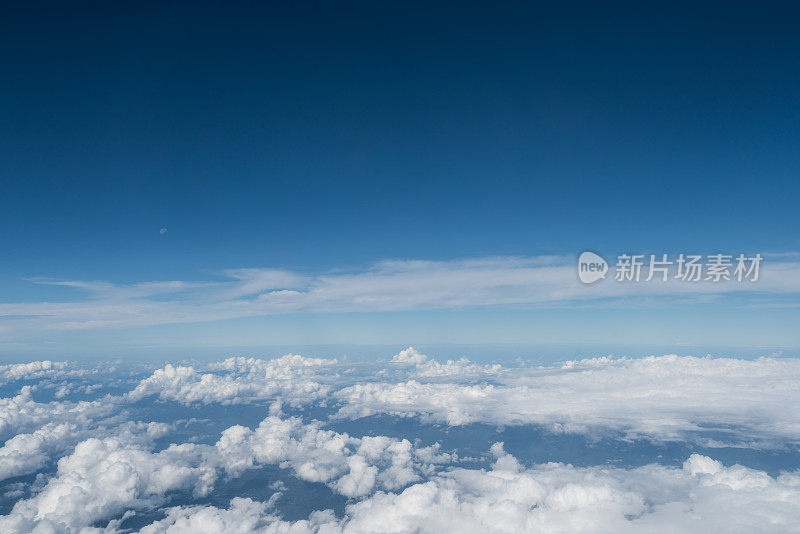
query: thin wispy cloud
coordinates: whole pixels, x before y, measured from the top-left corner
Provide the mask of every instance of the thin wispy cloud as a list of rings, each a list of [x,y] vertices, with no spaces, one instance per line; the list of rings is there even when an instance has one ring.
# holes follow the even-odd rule
[[[6,324],[4,334],[29,328],[60,330],[137,327],[164,324],[186,323],[291,313],[372,312],[502,306],[629,306],[644,302],[666,302],[670,299],[689,299],[699,302],[735,294],[756,307],[771,303],[780,306],[786,297],[800,295],[800,261],[791,256],[771,259],[764,262],[758,281],[685,282],[678,280],[639,282],[616,282],[612,277],[592,285],[581,284],[576,274],[575,258],[567,256],[541,256],[537,257],[494,257],[448,261],[396,260],[379,262],[359,270],[311,273],[265,268],[232,269],[221,272],[215,280],[150,282],[122,285],[101,281],[61,280],[30,278],[31,283],[69,287],[76,290],[75,299],[64,302],[6,302],[0,304],[0,316],[13,316],[15,320]]]

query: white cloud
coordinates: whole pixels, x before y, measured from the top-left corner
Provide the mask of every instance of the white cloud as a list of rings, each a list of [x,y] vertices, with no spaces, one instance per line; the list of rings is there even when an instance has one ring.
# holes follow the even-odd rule
[[[67,374],[68,364],[65,362],[55,362],[48,360],[42,361],[33,361],[25,363],[17,364],[0,365],[0,384],[14,381],[35,379],[45,377],[63,376]]]
[[[330,513],[315,513],[307,520],[288,523],[269,511],[269,504],[234,498],[228,510],[211,507],[181,507],[171,509],[166,518],[143,529],[142,533],[212,532],[211,527],[226,532],[284,532],[345,533],[515,533],[519,532],[578,533],[633,533],[646,532],[656,534],[723,532],[730,533],[787,533],[800,532],[796,519],[800,514],[800,477],[795,473],[772,477],[763,472],[739,466],[726,467],[707,457],[693,454],[680,468],[650,465],[634,469],[599,467],[578,468],[559,463],[541,464],[525,469],[498,444],[491,448],[497,460],[491,470],[458,469],[438,474],[427,481],[412,485],[399,493],[379,493],[348,505],[344,518],[338,519]]]
[[[139,534],[183,534],[187,533],[200,534],[248,534],[252,533],[275,534],[308,534],[320,532],[320,526],[332,534],[338,530],[336,519],[332,512],[317,512],[308,520],[292,522],[283,521],[280,517],[271,513],[269,503],[256,502],[249,498],[232,498],[229,509],[222,509],[210,506],[178,507],[169,509],[165,520],[158,521],[141,529]]]
[[[0,436],[7,436],[29,431],[40,427],[51,422],[69,422],[83,426],[92,425],[96,419],[103,417],[109,417],[117,407],[117,400],[110,397],[101,400],[93,401],[67,402],[69,401],[42,403],[34,401],[32,397],[32,388],[28,386],[23,386],[19,395],[7,398],[0,398]]]
[[[418,365],[422,364],[428,361],[428,357],[420,353],[412,347],[408,347],[392,357],[391,363],[409,364]]]
[[[457,456],[398,436],[360,436],[326,429],[324,423],[283,416],[278,401],[255,429],[233,424],[212,444],[181,443],[156,451],[153,439],[169,437],[169,425],[131,421],[127,402],[156,397],[180,403],[227,403],[258,401],[277,396],[300,403],[341,401],[340,416],[355,417],[377,413],[392,413],[454,424],[480,421],[495,425],[541,424],[562,432],[622,432],[629,437],[686,440],[696,431],[718,430],[743,446],[797,446],[800,433],[800,416],[789,408],[799,402],[800,361],[766,358],[753,361],[669,356],[632,359],[594,358],[552,367],[509,369],[478,365],[465,360],[441,364],[410,347],[393,358],[378,382],[357,365],[291,355],[274,360],[231,358],[208,366],[208,371],[166,366],[139,383],[130,395],[87,402],[34,402],[29,385],[14,397],[0,400],[0,429],[8,438],[0,449],[0,479],[30,473],[61,456],[55,475],[41,476],[32,491],[9,485],[6,498],[19,499],[9,515],[0,517],[0,532],[89,533],[96,524],[109,534],[117,531],[124,514],[163,507],[175,492],[208,495],[221,474],[231,478],[264,465],[277,465],[301,480],[324,484],[349,499],[343,518],[323,511],[297,522],[283,520],[274,505],[282,498],[276,493],[270,503],[234,498],[228,510],[209,506],[176,507],[141,532],[306,532],[329,533],[400,532],[659,532],[800,532],[800,472],[789,472],[776,476],[740,465],[726,466],[711,457],[693,454],[680,466],[649,465],[636,468],[604,466],[576,467],[560,463],[528,464],[506,453],[500,443],[491,447],[492,469],[464,469]],[[309,381],[322,386],[309,393],[303,385]],[[278,491],[287,491],[287,484],[273,486]]]
[[[460,378],[477,377],[501,373],[503,369],[501,365],[495,364],[481,366],[474,363],[465,358],[461,358],[457,360],[448,360],[443,364],[420,353],[411,346],[397,354],[391,359],[391,363],[409,365],[414,365],[416,371],[413,375],[419,377],[431,378],[436,377]]]
[[[124,286],[95,281],[67,281],[30,279],[37,283],[63,285],[88,292],[91,297],[67,302],[0,303],[0,315],[19,317],[5,326],[5,336],[26,331],[88,329],[110,327],[122,328],[163,324],[195,322],[288,313],[375,311],[460,308],[470,306],[516,305],[595,302],[599,299],[623,299],[673,297],[678,296],[694,298],[728,294],[752,294],[755,299],[770,295],[781,297],[800,293],[800,265],[795,258],[766,259],[757,283],[713,282],[684,283],[679,281],[640,283],[617,283],[611,280],[590,286],[581,285],[576,276],[575,258],[562,256],[548,257],[498,257],[440,262],[432,261],[384,261],[354,272],[304,273],[274,269],[232,269],[223,272],[224,280],[193,282],[145,282]]]
[[[162,399],[174,400],[183,404],[219,402],[225,404],[235,404],[271,398],[280,395],[288,404],[298,405],[322,398],[328,393],[329,387],[317,381],[337,360],[310,358],[294,355],[287,355],[273,360],[262,360],[250,358],[230,358],[211,367],[224,374],[201,373],[190,366],[175,366],[168,364],[140,382],[134,390],[128,394],[128,399],[136,401],[155,394]]]
[[[255,430],[237,425],[224,431],[215,446],[215,462],[230,473],[239,474],[243,470],[259,465],[272,464],[291,469],[296,476],[306,481],[326,483],[339,493],[349,497],[365,496],[378,488],[393,490],[419,480],[421,476],[433,473],[436,465],[454,461],[455,456],[439,452],[439,446],[416,447],[407,440],[378,436],[358,438],[324,429],[316,422],[306,424],[296,417],[283,419],[274,415],[263,420]]]
[[[70,449],[81,440],[89,436],[97,437],[110,436],[122,437],[128,442],[133,443],[150,444],[154,438],[163,436],[168,430],[168,425],[161,423],[126,422],[118,426],[86,428],[68,422],[66,423],[48,423],[31,433],[21,433],[6,441],[0,449],[0,480],[36,472],[42,468],[51,458],[60,456],[63,452]]]
[[[639,359],[598,359],[570,362],[561,367],[517,369],[492,376],[492,384],[430,383],[415,379],[397,382],[356,383],[332,394],[342,402],[338,417],[358,418],[380,413],[411,417],[416,416],[457,426],[477,422],[499,425],[542,424],[556,431],[595,433],[611,431],[624,433],[629,437],[644,437],[659,440],[690,440],[692,433],[718,430],[740,446],[766,446],[800,442],[800,413],[786,409],[800,402],[800,360],[765,358],[752,361],[724,358],[704,358],[664,356]]]
[[[0,530],[6,532],[73,532],[131,509],[149,508],[162,501],[166,493],[180,489],[191,490],[198,496],[208,492],[215,478],[215,470],[203,464],[199,448],[190,444],[174,445],[158,453],[151,453],[117,438],[98,439],[92,438],[79,443],[72,454],[59,460],[57,473],[39,493],[29,499],[18,501],[8,516],[0,516]]]
[[[80,442],[71,454],[59,460],[57,474],[34,496],[17,502],[9,515],[0,517],[0,529],[4,532],[29,532],[35,528],[71,532],[137,509],[151,508],[164,502],[170,492],[191,489],[195,495],[205,495],[212,489],[218,470],[223,469],[231,476],[238,476],[243,470],[269,464],[289,469],[300,479],[328,484],[335,491],[349,497],[364,497],[377,489],[396,490],[433,473],[437,465],[451,462],[455,457],[440,452],[438,446],[416,447],[407,440],[378,436],[356,438],[321,428],[319,423],[306,424],[296,417],[284,419],[274,415],[268,417],[254,430],[241,426],[234,426],[224,431],[216,445],[174,444],[158,453],[147,450],[152,444],[148,438],[162,436],[166,430],[163,423],[116,428],[113,436],[101,438],[93,437]],[[26,470],[44,458],[47,439],[41,436],[45,433],[67,435],[71,429],[49,425],[30,435],[19,435],[6,444],[12,452],[0,451],[0,467],[9,472]]]
[[[106,437],[115,436],[124,438],[127,442],[145,444],[164,434],[168,426],[162,423],[144,423],[126,420],[129,416],[121,405],[124,400],[119,397],[107,396],[99,400],[78,402],[60,401],[41,403],[32,399],[32,386],[24,386],[20,394],[14,397],[0,399],[0,437],[8,437],[0,449],[0,480],[36,472],[48,462],[71,450],[80,441],[90,437]]]
[[[79,432],[79,428],[73,424],[67,423],[48,423],[31,433],[20,433],[7,440],[0,449],[0,480],[18,476],[36,471],[44,466],[51,456],[63,447],[63,443],[70,441]]]

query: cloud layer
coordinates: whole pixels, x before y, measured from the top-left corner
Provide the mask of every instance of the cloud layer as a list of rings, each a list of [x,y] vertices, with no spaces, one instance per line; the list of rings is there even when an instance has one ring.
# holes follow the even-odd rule
[[[138,379],[119,395],[87,388],[86,375],[101,383],[122,383],[119,369],[81,371],[65,363],[36,363],[8,368],[6,388],[20,384],[17,395],[0,399],[0,429],[5,437],[0,453],[0,492],[14,503],[0,519],[0,531],[12,533],[128,533],[130,520],[143,513],[142,533],[221,532],[363,533],[372,532],[664,532],[800,532],[800,470],[777,473],[719,461],[710,453],[687,453],[678,464],[654,462],[642,466],[601,464],[582,466],[514,457],[496,441],[468,443],[481,457],[467,457],[438,443],[452,427],[478,422],[499,427],[515,425],[621,440],[637,439],[703,444],[706,451],[722,446],[796,451],[800,445],[800,419],[787,407],[798,403],[800,366],[795,360],[764,358],[753,361],[669,356],[634,359],[595,358],[548,367],[481,365],[462,359],[441,363],[409,347],[380,366],[290,355],[277,359],[233,358],[201,366],[165,365]],[[267,467],[278,469],[282,476],[324,487],[348,501],[343,510],[310,509],[302,518],[289,520],[281,513],[282,500],[303,501],[306,497],[282,482],[258,484],[275,488],[262,500],[236,495],[227,506],[207,502],[226,483]],[[408,423],[388,433],[374,431],[361,417],[376,414],[399,416]],[[86,396],[90,400],[43,400],[59,386]],[[244,408],[262,414],[256,425],[235,422]],[[209,437],[187,430],[218,421]],[[333,429],[341,420],[357,431]],[[167,421],[139,418],[167,413]]]
[[[482,368],[466,362],[435,363],[417,354],[414,359],[416,374],[409,380],[364,382],[340,389],[332,394],[344,405],[338,411],[337,417],[356,418],[379,414],[415,417],[459,426],[476,422],[503,425],[543,425],[557,431],[587,433],[620,432],[631,438],[649,438],[659,440],[687,440],[695,433],[703,433],[706,446],[714,443],[708,436],[712,432],[740,446],[767,446],[771,443],[800,443],[800,414],[786,412],[786,407],[800,401],[800,361],[793,359],[761,358],[753,361],[725,358],[665,356],[636,359],[599,358],[567,363],[562,366],[520,369]],[[454,373],[455,381],[424,381],[425,377],[436,376],[445,369]],[[485,380],[463,384],[466,370],[485,374]]]
[[[142,533],[218,532],[367,533],[441,532],[490,533],[544,532],[563,533],[701,533],[710,532],[751,533],[785,533],[800,532],[796,519],[800,513],[800,479],[795,473],[773,478],[762,472],[738,466],[727,467],[706,456],[693,455],[679,468],[650,466],[634,469],[604,468],[577,468],[562,464],[545,464],[524,468],[497,443],[491,448],[496,460],[491,470],[454,469],[396,493],[380,492],[348,506],[344,517],[338,519],[329,513],[315,513],[307,520],[288,522],[270,512],[269,504],[235,498],[228,509],[209,507],[184,507],[170,509],[166,518],[143,528]]]
[[[0,302],[0,317],[14,317],[0,325],[0,333],[9,341],[22,332],[43,328],[58,331],[103,328],[128,328],[163,324],[186,323],[289,313],[329,312],[364,312],[433,309],[449,309],[478,306],[559,305],[604,301],[617,299],[688,298],[697,299],[729,294],[751,295],[753,299],[782,298],[800,293],[800,264],[791,256],[766,259],[758,282],[738,283],[734,281],[688,283],[672,279],[667,282],[620,283],[608,280],[589,286],[579,283],[574,258],[559,256],[537,257],[498,257],[449,261],[385,261],[357,271],[308,273],[271,269],[233,269],[221,273],[221,279],[202,281],[144,282],[125,286],[95,281],[71,281],[31,279],[33,283],[57,285],[81,291],[74,300],[63,302]]]

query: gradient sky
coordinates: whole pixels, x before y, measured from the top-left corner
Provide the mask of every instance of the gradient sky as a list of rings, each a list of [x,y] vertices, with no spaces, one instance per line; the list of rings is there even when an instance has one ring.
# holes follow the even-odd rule
[[[451,261],[499,256],[573,256],[588,249],[612,256],[624,251],[647,253],[794,253],[800,250],[800,151],[800,41],[796,38],[800,10],[790,3],[536,4],[530,2],[442,3],[71,3],[6,3],[0,22],[0,174],[0,302],[10,304],[92,300],[80,288],[37,284],[33,280],[101,281],[121,286],[156,281],[216,281],[226,269],[265,268],[312,275],[351,270],[363,272],[384,259]],[[726,346],[799,346],[797,294],[777,289],[768,304],[732,301],[628,304],[618,299],[593,320],[587,312],[567,309],[553,313],[541,305],[485,306],[481,302],[435,310],[310,312],[118,329],[90,328],[68,333],[40,330],[18,333],[13,308],[0,326],[0,352],[13,355],[43,349],[74,353],[97,345],[113,351],[138,339],[149,346],[234,346],[292,343],[464,342],[692,344]]]

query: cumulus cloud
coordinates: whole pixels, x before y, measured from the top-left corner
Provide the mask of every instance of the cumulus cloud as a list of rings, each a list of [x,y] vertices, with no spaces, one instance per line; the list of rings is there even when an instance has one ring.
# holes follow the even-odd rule
[[[348,505],[344,517],[338,519],[330,512],[317,512],[305,520],[290,523],[272,513],[268,504],[234,498],[228,510],[205,506],[172,508],[165,518],[142,529],[143,534],[223,531],[227,532],[390,533],[417,532],[509,533],[524,532],[583,533],[694,533],[719,532],[742,533],[783,533],[800,532],[796,519],[800,513],[800,478],[795,472],[772,477],[763,472],[736,465],[727,467],[708,457],[693,454],[680,468],[650,465],[634,469],[599,467],[578,468],[560,463],[539,464],[526,469],[503,450],[502,443],[491,447],[496,460],[491,470],[456,469],[438,474],[426,481],[409,486],[401,492],[380,492]]]
[[[440,453],[437,445],[418,448],[407,440],[380,436],[352,437],[347,434],[323,429],[317,421],[306,425],[297,417],[283,419],[277,416],[270,416],[262,421],[255,430],[240,426],[231,427],[224,432],[215,446],[216,462],[228,472],[235,474],[259,464],[274,464],[290,469],[302,480],[326,483],[339,493],[349,497],[363,496],[379,488],[392,490],[420,480],[421,475],[433,473],[436,464],[448,463],[454,460],[454,455]]]
[[[696,433],[718,432],[739,446],[764,446],[800,442],[800,414],[785,408],[800,401],[800,392],[796,385],[800,379],[800,360],[763,358],[753,361],[725,358],[678,357],[673,355],[638,359],[618,359],[604,358],[570,362],[562,366],[518,369],[493,376],[492,383],[430,383],[414,379],[397,382],[363,382],[340,389],[333,395],[343,403],[337,417],[358,418],[376,414],[388,414],[461,425],[477,422],[499,425],[538,424],[558,431],[592,433],[610,431],[659,440],[686,440]],[[415,356],[417,366],[427,362]]]
[[[272,404],[271,414],[254,429],[238,425],[226,429],[214,445],[182,443],[153,452],[154,440],[168,434],[169,424],[128,421],[123,405],[157,394],[170,402],[235,402],[239,398],[253,400],[280,393],[287,397],[307,395],[307,388],[297,387],[297,375],[312,375],[332,366],[336,361],[289,356],[269,361],[235,357],[209,366],[222,375],[202,375],[190,368],[165,367],[141,382],[129,395],[82,402],[58,401],[39,403],[32,398],[32,386],[24,386],[18,396],[0,400],[1,427],[10,437],[0,449],[0,480],[37,471],[60,456],[57,471],[27,498],[17,501],[9,515],[0,518],[0,530],[7,532],[74,532],[105,522],[112,532],[124,514],[161,505],[176,491],[190,491],[197,495],[207,495],[220,471],[234,478],[245,470],[265,465],[278,465],[304,480],[327,484],[336,492],[349,497],[364,497],[377,489],[396,490],[432,474],[438,466],[453,461],[456,457],[439,451],[438,445],[422,447],[403,439],[380,436],[356,437],[323,429],[320,421],[305,422],[299,417],[282,418],[279,403]]]
[[[330,511],[312,513],[311,519],[292,522],[285,521],[271,511],[270,503],[255,502],[251,498],[232,498],[228,510],[210,506],[173,507],[168,510],[166,518],[148,525],[140,530],[139,534],[181,534],[190,532],[197,534],[216,534],[220,533],[241,534],[261,533],[266,534],[307,534],[325,531],[332,534],[339,530],[335,515]]]
[[[113,436],[101,439],[93,437],[79,443],[71,454],[60,459],[57,472],[36,495],[16,502],[9,515],[0,517],[0,529],[4,532],[28,532],[46,527],[56,532],[71,532],[137,509],[146,509],[163,503],[171,492],[190,489],[197,496],[206,495],[212,488],[220,469],[232,477],[260,465],[276,465],[288,469],[302,480],[325,483],[335,491],[348,497],[363,497],[378,489],[391,490],[400,489],[434,472],[437,465],[453,462],[454,456],[440,452],[438,445],[417,448],[407,440],[378,436],[358,438],[321,428],[318,422],[306,424],[296,417],[284,419],[274,415],[263,420],[255,430],[238,425],[225,430],[215,445],[174,444],[159,452],[149,451],[150,442],[139,438],[138,433],[151,437],[164,435],[166,425],[152,424],[137,427],[139,433],[117,429]],[[21,458],[10,454],[0,458],[0,468],[20,470],[44,458],[40,435],[45,431],[68,433],[70,428],[43,428],[29,436],[16,436],[6,446],[28,453]]]
[[[408,364],[420,365],[428,361],[428,357],[420,353],[412,347],[408,347],[392,357],[391,363]]]
[[[800,444],[800,415],[785,409],[788,404],[800,402],[796,384],[800,379],[800,361],[792,359],[762,358],[751,361],[727,358],[665,356],[636,359],[595,358],[547,367],[506,368],[499,365],[479,365],[462,358],[441,363],[410,347],[394,356],[388,366],[373,372],[360,371],[357,364],[343,369],[334,361],[290,355],[274,360],[232,358],[210,366],[208,372],[168,365],[142,381],[127,397],[138,401],[152,396],[185,404],[202,403],[238,404],[278,398],[293,406],[339,403],[335,417],[356,419],[378,414],[419,418],[423,421],[460,425],[483,423],[500,426],[534,424],[559,432],[598,434],[621,434],[630,439],[673,440],[693,440],[705,446],[730,445],[761,448]]]
[[[82,426],[92,426],[96,419],[111,416],[117,405],[118,399],[107,397],[102,400],[73,402],[65,401],[41,403],[33,399],[31,386],[27,385],[22,387],[19,394],[13,397],[0,398],[0,437],[7,436],[29,431],[50,423],[70,422]]]
[[[124,401],[121,397],[106,396],[98,400],[74,402],[68,401],[38,402],[33,399],[31,385],[22,386],[20,395],[0,399],[0,437],[7,437],[0,450],[0,481],[10,478],[36,472],[50,462],[71,450],[80,441],[90,437],[124,437],[128,442],[147,443],[164,434],[168,427],[162,423],[144,423],[127,419],[128,415],[122,406]]]
[[[128,398],[135,401],[155,395],[162,399],[174,400],[184,404],[216,402],[226,404],[238,404],[280,396],[289,404],[298,405],[326,396],[329,388],[316,380],[337,361],[328,359],[310,358],[294,355],[288,355],[272,360],[263,360],[251,358],[230,358],[211,367],[223,374],[202,373],[190,366],[175,366],[168,364],[140,382],[133,391],[128,394]]]
[[[166,493],[180,489],[191,490],[197,495],[204,495],[209,491],[215,477],[214,469],[202,464],[202,457],[197,447],[190,444],[174,445],[158,453],[149,452],[118,438],[97,439],[91,438],[80,443],[72,454],[59,460],[57,473],[38,494],[29,499],[18,501],[8,516],[0,516],[0,529],[4,532],[30,532],[36,529],[41,532],[74,532],[92,525],[99,520],[109,518],[128,510],[151,507],[155,504],[162,502]]]
[[[478,365],[463,357],[457,360],[447,360],[444,364],[429,358],[412,347],[408,347],[394,356],[390,362],[396,364],[413,365],[416,372],[412,375],[428,378],[438,377],[459,378],[472,378],[502,373],[503,368],[500,364]]]
[[[48,423],[30,433],[20,433],[9,439],[5,443],[0,449],[0,480],[14,477],[33,472],[43,467],[52,456],[63,448],[65,443],[71,441],[73,437],[79,434],[79,429],[76,425],[68,423]]]
[[[27,380],[48,377],[64,376],[68,374],[67,372],[68,366],[67,362],[54,362],[47,359],[42,361],[33,361],[25,363],[15,364],[0,365],[0,384],[21,380]]]
[[[19,395],[0,400],[0,430],[6,438],[0,450],[0,480],[37,472],[57,462],[57,469],[42,472],[31,487],[7,484],[2,495],[16,504],[0,520],[0,532],[121,532],[121,522],[135,512],[163,510],[174,495],[208,497],[218,484],[264,466],[279,466],[286,476],[324,485],[349,500],[342,516],[322,509],[299,521],[287,521],[280,513],[281,494],[293,485],[263,482],[277,491],[267,503],[235,497],[228,508],[202,505],[173,506],[141,532],[291,532],[342,533],[387,532],[756,532],[800,532],[800,471],[772,474],[740,465],[725,465],[710,455],[687,454],[682,465],[646,465],[642,467],[599,465],[582,467],[517,458],[507,453],[501,443],[484,442],[490,462],[463,462],[454,451],[408,439],[401,424],[394,435],[377,435],[346,420],[348,432],[333,430],[328,423],[310,418],[334,412],[341,418],[394,413],[431,437],[448,429],[418,426],[430,421],[448,424],[543,425],[553,430],[656,440],[705,440],[710,431],[716,440],[751,447],[798,447],[800,417],[787,407],[799,402],[800,362],[771,358],[749,361],[721,358],[652,357],[639,359],[592,358],[549,367],[509,368],[458,360],[441,363],[409,347],[379,369],[293,355],[271,360],[232,358],[198,368],[167,365],[138,383],[128,395],[78,402],[35,402],[31,385],[22,387]],[[201,411],[210,403],[272,402],[268,415],[253,427],[234,423],[200,443],[172,433],[177,424],[135,421],[131,415],[155,398],[165,403],[196,404]],[[281,413],[281,400],[300,407],[291,417]]]

